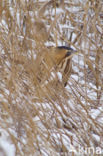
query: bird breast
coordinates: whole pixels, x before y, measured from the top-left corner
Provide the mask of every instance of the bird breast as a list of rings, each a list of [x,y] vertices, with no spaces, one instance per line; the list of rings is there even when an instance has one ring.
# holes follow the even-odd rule
[[[59,71],[63,73],[65,70],[68,64],[68,58],[66,58],[62,60],[59,65]]]

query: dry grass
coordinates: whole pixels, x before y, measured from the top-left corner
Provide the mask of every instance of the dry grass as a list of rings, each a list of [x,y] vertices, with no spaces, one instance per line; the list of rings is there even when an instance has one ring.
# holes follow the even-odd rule
[[[83,3],[78,0],[71,2],[65,0],[60,1],[40,2],[39,0],[35,1],[20,0],[12,1],[1,0],[0,3],[0,113],[0,125],[1,129],[6,131],[9,135],[11,142],[15,145],[16,151],[15,155],[24,155],[26,156],[31,155],[40,156],[53,155],[57,156],[62,155],[75,155],[75,153],[69,151],[71,144],[78,152],[78,147],[99,147],[103,150],[103,2],[98,0],[91,1],[87,0]],[[65,89],[63,85],[59,79],[56,71],[54,71],[55,77],[54,79],[46,63],[42,68],[41,65],[45,57],[49,51],[45,44],[47,41],[53,45],[62,45],[65,43],[74,47],[78,51],[77,55],[73,57],[73,72]],[[46,60],[50,60],[49,54]],[[42,81],[37,80],[42,77]],[[52,80],[50,82],[50,76]]]

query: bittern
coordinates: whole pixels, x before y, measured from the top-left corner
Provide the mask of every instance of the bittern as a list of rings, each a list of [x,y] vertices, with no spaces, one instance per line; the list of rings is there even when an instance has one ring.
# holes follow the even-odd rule
[[[62,81],[65,87],[67,84],[67,82],[71,74],[72,68],[72,56],[73,56],[72,54],[76,52],[76,51],[69,47],[65,46],[59,46],[57,47],[51,47],[47,48],[47,52],[46,50],[45,54],[42,59],[39,67],[40,67],[39,71],[37,72],[40,72],[36,75],[38,75],[37,78],[39,81],[40,82],[44,83],[45,80],[49,79],[50,75],[51,72],[55,70],[55,71],[59,72],[58,71],[62,73]]]
[[[67,82],[71,74],[72,68],[72,60],[71,62],[73,54],[73,53],[77,52],[70,47],[64,46],[59,46],[57,47],[56,47],[54,51],[55,51],[55,59],[57,64],[58,72],[59,70],[62,74],[62,80],[65,87],[67,84]]]

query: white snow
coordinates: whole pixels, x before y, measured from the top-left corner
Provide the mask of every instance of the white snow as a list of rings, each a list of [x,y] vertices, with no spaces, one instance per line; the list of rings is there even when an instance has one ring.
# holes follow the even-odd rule
[[[0,155],[0,156],[4,156],[3,154],[5,154],[5,156],[15,156],[15,147],[14,144],[12,144],[9,137],[9,134],[4,129],[0,129],[0,134],[2,135],[0,136],[0,153],[2,151],[2,155]],[[1,154],[1,153],[0,154]]]

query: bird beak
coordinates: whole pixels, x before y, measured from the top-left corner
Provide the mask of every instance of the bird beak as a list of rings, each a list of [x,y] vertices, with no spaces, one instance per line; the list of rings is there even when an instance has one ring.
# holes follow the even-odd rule
[[[73,50],[72,47],[70,51],[67,51],[66,56],[67,57],[77,52],[76,50]]]

